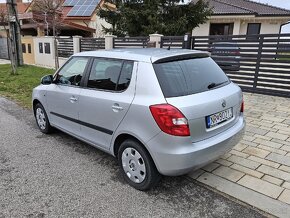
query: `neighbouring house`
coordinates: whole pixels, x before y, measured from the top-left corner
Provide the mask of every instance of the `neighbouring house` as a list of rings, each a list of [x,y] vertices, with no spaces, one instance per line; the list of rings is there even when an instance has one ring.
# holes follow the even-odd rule
[[[18,15],[18,16],[22,16],[23,15],[30,4],[28,3],[23,3],[22,0],[16,0]],[[5,24],[1,23],[0,26],[0,36],[5,37],[7,36],[7,34],[5,30],[4,25],[5,25],[7,30],[9,29],[8,24]],[[7,10],[7,8],[6,3],[0,3],[0,11],[3,12],[8,13]]]
[[[279,34],[283,25],[289,22],[290,18],[290,10],[285,9],[276,7],[266,4],[255,2],[248,0],[207,0],[209,4],[213,11],[212,15],[206,23],[199,26],[192,31],[193,36],[223,35],[245,35],[268,34]],[[197,2],[197,0],[193,0],[192,3]]]
[[[102,25],[107,26],[109,25],[104,20],[97,16],[97,10],[104,5],[104,0],[87,0],[83,1],[77,0],[64,0],[61,10],[61,19],[60,24],[58,28],[58,35],[65,36],[72,36],[77,35],[85,37],[101,37],[105,35],[102,31]],[[25,14],[19,17],[22,23],[21,27],[23,35],[41,36],[48,35],[46,34],[52,35],[51,27],[46,24],[45,20],[49,19],[44,13],[37,11],[33,11],[33,2],[36,0],[33,0],[30,5],[27,9]]]

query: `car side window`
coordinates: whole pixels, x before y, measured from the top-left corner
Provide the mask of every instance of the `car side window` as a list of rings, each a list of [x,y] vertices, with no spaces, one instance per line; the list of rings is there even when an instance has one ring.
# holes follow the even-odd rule
[[[80,86],[81,81],[87,65],[89,61],[89,58],[85,57],[73,57],[58,73],[56,79],[56,83],[58,84],[65,85]]]
[[[93,63],[88,82],[87,87],[92,88],[113,91],[121,91],[126,89],[130,83],[133,66],[133,62],[127,61],[107,59],[95,59]]]

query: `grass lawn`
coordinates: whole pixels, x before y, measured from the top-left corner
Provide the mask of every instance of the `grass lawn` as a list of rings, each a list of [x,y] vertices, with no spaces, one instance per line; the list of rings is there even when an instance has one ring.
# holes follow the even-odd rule
[[[0,65],[0,95],[7,97],[15,101],[21,105],[27,108],[31,108],[31,101],[32,89],[36,86],[40,84],[40,79],[45,75],[54,73],[54,70],[33,66],[26,65],[22,67],[19,67],[17,71],[17,75],[11,75],[11,65]]]

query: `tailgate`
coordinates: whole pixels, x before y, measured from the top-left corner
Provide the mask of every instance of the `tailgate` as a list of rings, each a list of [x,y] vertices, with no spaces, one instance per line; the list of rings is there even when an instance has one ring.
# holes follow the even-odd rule
[[[185,96],[166,98],[167,102],[172,105],[179,109],[185,116],[188,120],[190,129],[191,137],[192,142],[197,142],[214,136],[226,130],[234,125],[238,120],[240,115],[240,111],[242,100],[242,94],[241,90],[238,86],[233,83],[227,85],[220,88],[215,89],[200,93]],[[225,118],[225,120],[216,124],[212,126],[208,126],[209,119],[214,116],[222,116],[223,113],[218,113],[225,111],[232,111],[231,116]]]

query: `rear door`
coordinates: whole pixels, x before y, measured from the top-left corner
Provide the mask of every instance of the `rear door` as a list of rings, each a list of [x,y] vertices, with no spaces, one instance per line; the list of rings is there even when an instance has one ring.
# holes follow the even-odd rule
[[[109,149],[113,133],[116,129],[126,114],[133,100],[135,93],[135,79],[133,79],[136,75],[137,64],[131,61],[126,61],[113,59],[95,58],[92,65],[90,72],[87,79],[87,86],[81,91],[80,98],[80,104],[79,117],[81,124],[81,136],[91,142],[107,150]]]
[[[242,99],[241,91],[239,87],[230,82],[230,81],[226,75],[210,57],[206,57],[202,58],[196,58],[172,61],[163,63],[153,64],[161,87],[167,102],[180,110],[185,115],[188,120],[191,134],[192,142],[200,141],[211,137],[220,133],[234,125],[237,121],[240,115],[240,110]]]

